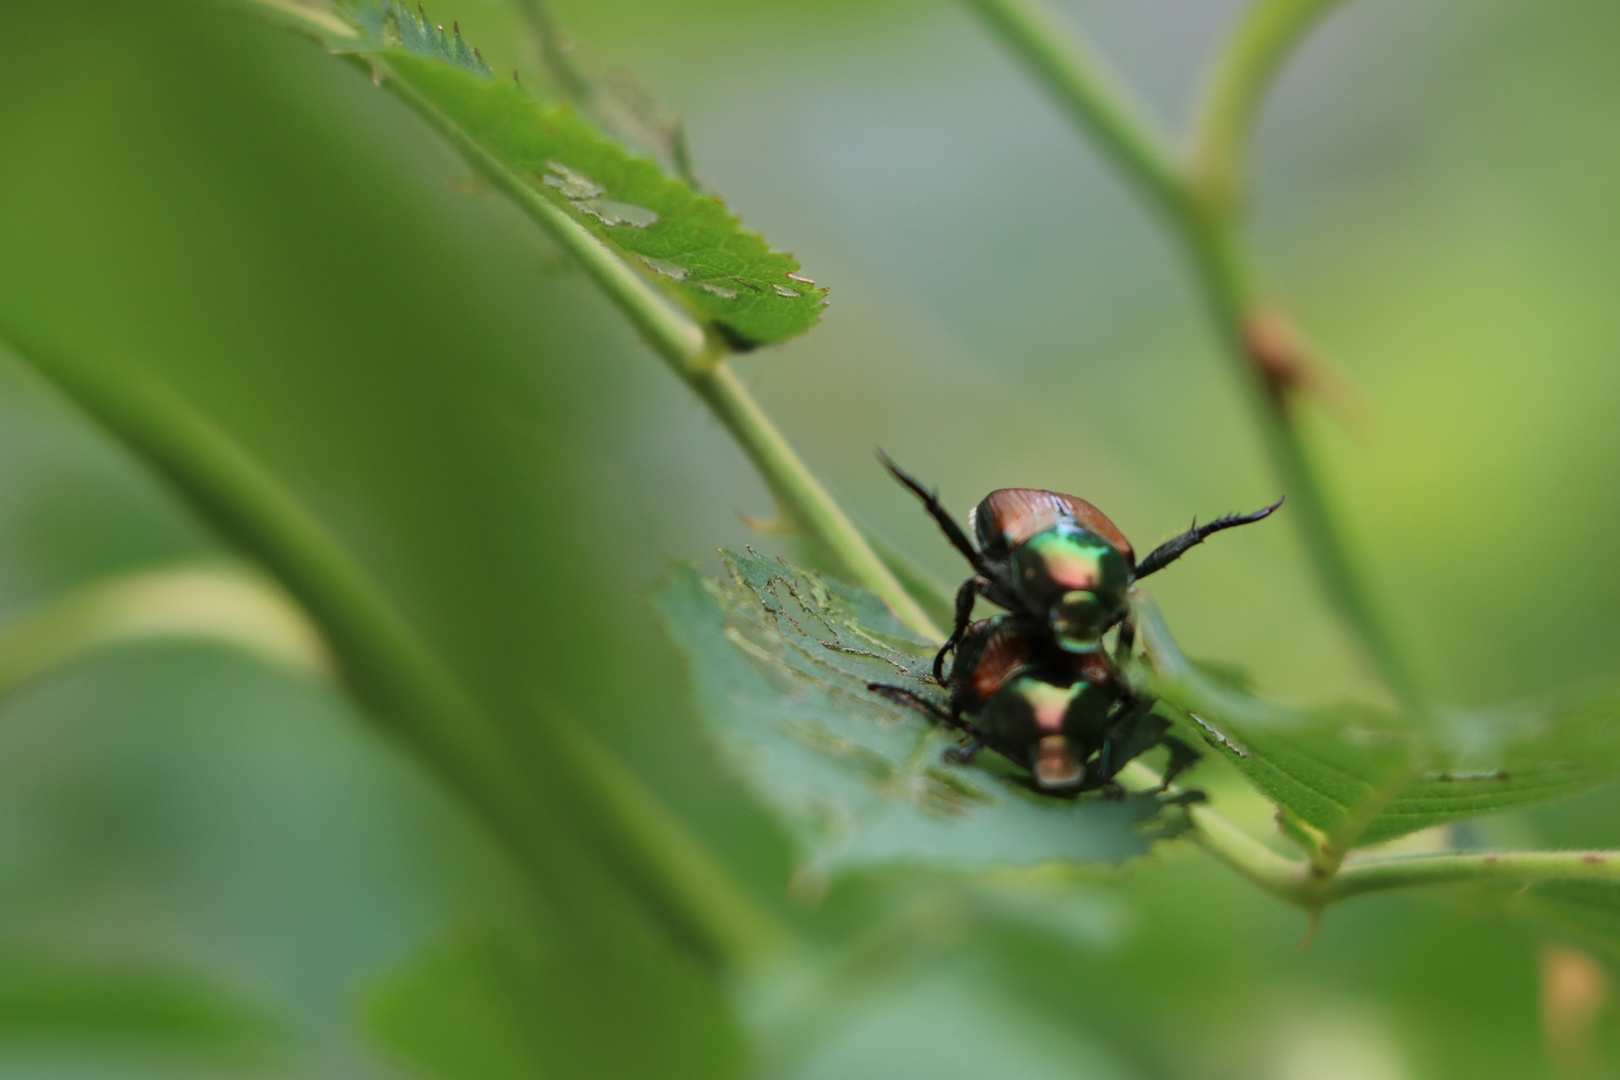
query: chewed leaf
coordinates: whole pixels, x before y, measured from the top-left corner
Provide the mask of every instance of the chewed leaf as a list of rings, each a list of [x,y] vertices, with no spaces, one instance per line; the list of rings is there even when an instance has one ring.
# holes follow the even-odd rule
[[[1207,708],[1186,710],[1193,729],[1204,742],[1228,759],[1267,797],[1334,842],[1336,848],[1373,843],[1440,822],[1405,823],[1391,831],[1385,821],[1392,802],[1406,785],[1415,767],[1414,741],[1390,727],[1375,711],[1345,707],[1298,711],[1296,722],[1283,726],[1253,723],[1249,718],[1226,711]],[[1178,694],[1174,703],[1184,708],[1188,702]]]
[[[319,33],[329,50],[368,58],[381,78],[397,79],[432,112],[435,124],[453,127],[456,137],[471,145],[506,172],[505,179],[557,205],[643,277],[719,331],[737,349],[777,343],[806,332],[819,321],[827,292],[802,275],[797,260],[771,249],[760,235],[744,228],[716,197],[698,192],[596,130],[569,107],[549,107],[536,101],[512,78],[498,78],[453,24],[448,32],[395,0],[369,0],[344,6],[354,33]],[[283,10],[295,0],[279,0]]]
[[[1328,708],[1294,708],[1263,701],[1229,684],[1216,681],[1181,655],[1151,604],[1138,597],[1135,614],[1156,673],[1155,688],[1184,713],[1190,727],[1273,801],[1332,841],[1337,849],[1378,843],[1455,820],[1568,797],[1620,779],[1620,684],[1610,682],[1507,708],[1450,711],[1434,735],[1420,734],[1416,726],[1369,706],[1345,705]]]
[[[1620,779],[1620,684],[1610,680],[1497,709],[1460,710],[1448,715],[1439,747],[1420,774],[1400,792],[1374,824],[1403,833],[1443,821],[1566,798]]]
[[[452,31],[447,35],[443,26],[429,23],[421,6],[414,12],[396,0],[380,2],[354,3],[345,6],[361,33],[360,40],[369,51],[393,50],[426,60],[435,61],[486,79],[493,79],[493,72],[478,52],[463,39],[458,24],[452,23]]]
[[[868,682],[887,682],[939,700],[942,692],[928,677],[934,647],[911,634],[875,597],[750,553],[725,555],[726,578],[709,580],[690,567],[679,567],[658,598],[671,634],[691,660],[698,706],[721,748],[763,803],[774,809],[798,839],[812,865],[831,870],[889,862],[958,866],[1076,861],[1114,862],[1145,850],[1155,835],[1141,826],[1157,817],[1159,801],[1145,794],[1115,802],[1096,796],[1068,799],[1039,794],[1022,785],[1012,769],[986,753],[969,766],[946,762],[941,755],[954,739],[918,713],[868,692]]]

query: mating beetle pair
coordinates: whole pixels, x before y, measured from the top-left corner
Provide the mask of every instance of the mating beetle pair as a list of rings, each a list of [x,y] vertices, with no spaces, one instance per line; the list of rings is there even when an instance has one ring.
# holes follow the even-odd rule
[[[1166,780],[1197,757],[1188,747],[1163,737],[1170,723],[1153,713],[1153,701],[1133,692],[1103,648],[1103,635],[1119,624],[1118,652],[1128,656],[1134,636],[1126,616],[1126,593],[1133,583],[1163,568],[1218,531],[1266,518],[1282,501],[1250,514],[1222,517],[1177,536],[1137,563],[1130,543],[1100,509],[1074,496],[1036,489],[1000,489],[987,495],[969,516],[977,547],[929,490],[881,454],[888,470],[916,496],[975,572],[957,591],[953,631],[934,659],[934,678],[951,692],[947,710],[903,688],[873,683],[868,689],[928,713],[969,734],[973,741],[954,755],[963,761],[985,746],[1030,769],[1035,787],[1054,792],[1089,790],[1109,785],[1125,763],[1162,741],[1173,751]],[[1005,609],[1008,613],[973,623],[972,608],[980,596]],[[944,671],[945,658],[955,652],[948,678]]]

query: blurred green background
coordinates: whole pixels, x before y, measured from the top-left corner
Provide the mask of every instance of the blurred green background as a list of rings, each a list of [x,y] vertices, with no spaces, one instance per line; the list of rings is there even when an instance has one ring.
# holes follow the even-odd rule
[[[738,520],[770,509],[763,488],[723,433],[539,232],[495,194],[464,194],[467,168],[369,80],[296,38],[204,5],[0,2],[0,314],[79,353],[150,370],[233,433],[305,498],[465,677],[492,694],[545,694],[588,722],[755,887],[781,897],[793,865],[783,839],[716,764],[684,702],[683,673],[645,598],[669,557],[713,561],[716,547],[781,547]],[[1166,237],[958,5],[888,1],[775,6],[733,0],[575,0],[555,5],[586,60],[629,70],[686,121],[701,178],[832,293],[825,323],[807,338],[736,364],[809,462],[859,518],[947,583],[961,575],[953,553],[873,461],[880,444],[963,511],[993,486],[1045,486],[1090,497],[1144,548],[1201,517],[1269,502],[1274,487],[1186,275]],[[1620,277],[1619,8],[1609,3],[1358,0],[1334,15],[1286,69],[1256,144],[1255,230],[1275,289],[1353,388],[1346,423],[1315,415],[1311,427],[1356,539],[1419,664],[1453,702],[1488,704],[1613,671],[1620,632],[1620,565],[1610,555],[1620,512]],[[11,698],[0,717],[0,1077],[447,1076],[367,1031],[369,989],[511,891],[499,858],[431,781],[335,696],[220,649],[167,644],[109,653]],[[1546,934],[1461,895],[1387,896],[1336,909],[1307,950],[1302,918],[1191,851],[1166,850],[1125,870],[971,882],[896,873],[843,884],[810,919],[829,950],[897,924],[863,996],[811,1003],[782,1060],[745,1056],[728,1019],[670,1075],[1132,1077],[1360,1080],[1549,1075],[1537,990]],[[0,612],[12,617],[106,574],[216,556],[222,547],[149,475],[10,356],[0,352]],[[1203,548],[1153,589],[1189,652],[1246,664],[1269,693],[1296,699],[1366,692],[1370,684],[1319,600],[1282,521]],[[1208,0],[1092,0],[1064,4],[1175,130],[1235,4]],[[1620,798],[1605,793],[1475,827],[1503,844],[1620,845]],[[438,0],[498,68],[536,69],[511,3]],[[635,1040],[663,992],[582,1038]],[[625,1075],[611,1055],[538,1075]],[[524,1076],[497,1061],[462,1076]]]

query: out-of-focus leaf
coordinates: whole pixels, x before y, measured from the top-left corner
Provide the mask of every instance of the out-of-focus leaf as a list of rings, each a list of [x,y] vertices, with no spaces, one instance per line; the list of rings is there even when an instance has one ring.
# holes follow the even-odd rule
[[[366,1008],[370,1030],[387,1051],[421,1076],[442,1080],[533,1080],[544,1078],[648,1077],[717,1080],[741,1072],[741,1053],[712,987],[665,952],[649,949],[637,935],[622,933],[607,937],[566,932],[545,940],[509,927],[486,924],[467,928],[428,950],[408,969],[383,981],[374,989]]]
[[[1564,799],[1620,779],[1620,681],[1605,680],[1504,707],[1455,711],[1444,716],[1440,744],[1421,776],[1401,791],[1375,824],[1390,820],[1389,828],[1412,831],[1394,819],[1405,816],[1421,827],[1441,821]]]
[[[1103,1042],[1072,1026],[1060,1026],[1034,1010],[1020,1008],[978,971],[960,969],[914,967],[901,978],[867,987],[861,1006],[817,1044],[806,1059],[784,1073],[790,1080],[877,1080],[894,1077],[927,1077],[931,1080],[977,1080],[984,1077],[1017,1077],[1029,1080],[1122,1080],[1139,1074],[1124,1064]]]
[[[237,568],[220,565],[134,573],[94,583],[0,629],[0,695],[103,647],[148,639],[177,638],[208,641],[240,649],[277,666],[305,676],[329,678],[333,674],[331,658],[319,634],[299,608],[270,580]]]
[[[284,1033],[279,1025],[229,991],[193,974],[165,969],[93,966],[45,958],[8,956],[0,959],[0,1046],[59,1045],[79,1049],[98,1044],[111,1044],[240,1064],[258,1063],[273,1055]]]
[[[1565,798],[1620,779],[1620,684],[1608,682],[1509,707],[1442,713],[1432,736],[1415,725],[1371,706],[1353,704],[1308,708],[1279,705],[1256,698],[1227,680],[1216,680],[1182,655],[1149,602],[1139,597],[1135,608],[1159,693],[1185,713],[1189,726],[1276,803],[1322,834],[1336,850],[1382,842],[1450,821]]]
[[[981,754],[972,767],[946,763],[941,755],[953,739],[924,717],[867,691],[868,682],[887,682],[939,699],[940,689],[927,678],[934,647],[905,629],[875,597],[751,553],[725,555],[726,579],[707,580],[691,567],[679,567],[658,598],[669,630],[691,660],[698,705],[723,749],[759,797],[789,825],[813,864],[826,870],[886,862],[965,866],[1070,861],[1114,862],[1146,850],[1153,833],[1142,828],[1159,811],[1157,799],[1143,794],[1115,802],[1094,796],[1070,799],[1037,794],[1019,783],[993,754]]]
[[[797,273],[801,267],[791,256],[773,251],[760,235],[745,229],[717,197],[700,193],[663,171],[655,161],[634,154],[593,129],[571,108],[542,106],[512,79],[497,79],[457,30],[451,36],[394,0],[344,5],[353,27],[316,21],[303,23],[334,52],[362,56],[378,65],[379,77],[399,79],[436,112],[435,121],[477,145],[529,191],[558,206],[645,277],[743,348],[780,342],[806,332],[819,321],[827,292]],[[288,17],[334,19],[329,10],[285,0],[249,0]]]

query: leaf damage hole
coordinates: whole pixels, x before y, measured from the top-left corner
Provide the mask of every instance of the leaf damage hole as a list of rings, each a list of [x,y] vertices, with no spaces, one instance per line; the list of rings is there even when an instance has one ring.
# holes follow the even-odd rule
[[[1251,756],[1250,751],[1230,737],[1212,726],[1196,713],[1188,712],[1188,717],[1204,731],[1206,741],[1211,745],[1229,752],[1240,758],[1247,758]]]
[[[547,173],[541,177],[542,182],[560,192],[578,212],[594,217],[608,227],[627,225],[636,228],[648,228],[660,219],[655,211],[633,204],[601,197],[606,193],[605,187],[587,175],[556,161],[548,161],[546,165]]]
[[[1507,781],[1511,779],[1510,773],[1502,768],[1497,770],[1462,773],[1442,772],[1429,772],[1424,774],[1422,779],[1427,782],[1442,782],[1446,783],[1492,781],[1496,782]]]

